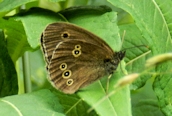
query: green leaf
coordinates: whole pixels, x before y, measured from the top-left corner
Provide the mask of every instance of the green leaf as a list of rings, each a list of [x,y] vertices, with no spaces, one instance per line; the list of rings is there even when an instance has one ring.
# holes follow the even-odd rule
[[[158,103],[153,100],[140,100],[142,101],[138,102],[138,104],[134,105],[133,114],[133,116],[147,116],[145,115],[150,116],[164,116],[164,114],[162,114],[162,111],[161,113],[157,104]]]
[[[24,52],[28,50],[32,50],[31,49],[27,41],[25,33],[23,27],[22,23],[20,21],[16,21],[11,19],[8,20],[0,19],[0,28],[4,30],[5,34],[6,36],[7,34],[6,40],[7,38],[7,45],[8,51],[14,63],[15,63],[16,60],[22,55],[23,55]]]
[[[24,27],[25,32],[26,32],[27,39],[31,47],[34,48],[38,47],[40,44],[40,38],[43,31],[48,24],[59,21],[63,21],[64,20],[63,17],[59,16],[59,14],[58,13],[54,13],[54,12],[42,9],[36,8],[34,8],[28,11],[29,12],[22,14],[24,15],[21,15],[14,17],[16,20],[20,20],[22,23]]]
[[[98,103],[102,98],[106,97],[106,85],[107,80],[105,77],[99,81],[92,84],[87,87],[83,88],[81,92],[79,90],[78,95],[85,101],[92,107],[93,107],[95,111],[100,115],[98,116],[110,115],[117,116],[121,116],[125,115],[130,116],[131,114],[130,95],[129,86],[124,87],[122,90],[118,91],[114,94],[112,96],[108,97],[99,104],[95,106],[94,105]],[[116,81],[122,76],[121,74],[116,72],[110,80],[110,84],[108,93],[115,91],[114,88],[113,88],[116,83]],[[125,112],[122,111],[125,109]]]
[[[68,19],[78,18],[77,17],[77,16],[82,17],[80,16],[85,16],[83,17],[87,16],[87,17],[89,16],[90,18],[90,14],[94,15],[98,14],[96,15],[100,15],[104,13],[112,11],[112,9],[110,7],[102,5],[103,6],[77,6],[68,8],[63,10],[59,12],[61,14]]]
[[[6,42],[4,36],[4,34],[2,30],[0,30],[0,51],[1,49],[0,54],[0,97],[8,96],[9,95],[13,95],[18,93],[18,88],[17,75],[14,64],[11,59],[8,53],[7,47],[6,46]]]
[[[154,1],[145,0],[145,1],[120,0],[112,1],[114,0],[107,0],[114,5],[124,9],[125,10],[131,14],[135,21],[140,31],[142,32],[143,36],[147,41],[148,46],[150,46],[153,52],[153,54],[156,54],[163,53],[170,50],[171,48],[171,38],[169,28],[168,22],[166,22],[165,18],[159,8],[158,3],[157,3]],[[164,45],[166,46],[164,48],[158,47],[161,46]],[[169,3],[171,3],[170,0]],[[165,39],[166,41],[163,40]],[[157,41],[158,39],[158,43]]]
[[[172,25],[171,24],[172,19],[171,21],[172,12],[168,12],[171,10],[172,1],[170,0],[163,1],[157,0],[151,0],[153,1],[147,0],[142,1],[138,0],[136,1],[130,0],[107,0],[113,5],[123,9],[128,12],[132,16],[135,21],[135,23],[142,34],[144,38],[147,42],[147,44],[150,48],[153,55],[161,54],[164,53],[172,51],[172,47],[171,29]],[[163,112],[164,113],[169,116],[172,114],[172,97],[171,93],[172,87],[171,75],[170,73],[167,73],[156,76],[153,86],[153,87],[157,96],[158,97],[160,106]],[[170,72],[172,63],[168,62],[161,65],[157,65],[155,69],[155,71],[159,73],[159,72],[163,73],[164,72]]]
[[[149,79],[145,86],[135,91],[132,91],[131,94],[132,110],[132,115],[135,116],[147,116],[145,115],[152,116],[165,116],[162,112],[159,107],[158,100],[155,94],[154,93],[152,86],[152,83],[153,79]]]
[[[58,116],[65,116],[63,113],[62,108],[58,101],[57,97],[48,90],[41,90],[39,91],[30,93],[28,94],[18,95],[2,98],[4,99],[0,99],[0,104],[1,108],[0,111],[0,115],[4,116],[8,115],[9,116],[18,116],[16,115],[23,116],[51,116],[49,115]]]
[[[53,92],[58,96],[59,100],[59,101],[61,104],[62,105],[63,105],[65,113],[68,116],[78,116],[76,115],[81,116],[98,116],[96,112],[94,111],[88,113],[87,111],[90,107],[89,105],[84,102],[84,100],[83,100],[75,94],[72,94],[70,95],[59,92],[57,90],[53,89]]]
[[[36,1],[38,0],[2,0],[4,1],[0,2],[0,17],[4,16],[4,15],[10,11],[11,11],[16,8],[20,6],[30,2]]]

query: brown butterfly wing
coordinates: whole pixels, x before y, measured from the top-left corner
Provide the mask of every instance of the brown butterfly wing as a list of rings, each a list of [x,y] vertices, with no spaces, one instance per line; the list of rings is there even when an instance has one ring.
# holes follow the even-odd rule
[[[64,92],[65,93],[73,93],[79,89],[80,88],[98,79],[106,74],[105,70],[104,61],[106,59],[112,59],[113,55],[113,51],[112,50],[105,42],[95,35],[79,27],[70,24],[64,23],[53,23],[55,24],[50,24],[45,30],[41,39],[42,43],[43,50],[45,54],[46,59],[47,59],[49,75],[50,75],[50,79],[49,79],[56,88]]]
[[[108,45],[102,40],[98,37],[83,29],[74,25],[68,23],[64,23],[60,22],[62,23],[53,23],[47,26],[45,30],[42,35],[41,40],[41,44],[43,51],[45,55],[45,58],[47,62],[48,63],[51,59],[53,52],[56,47],[61,41],[65,41],[67,39],[61,38],[65,32],[69,32],[71,33],[73,37],[71,38],[73,39],[85,42],[89,41],[89,42],[93,44],[102,46],[103,47],[109,51],[110,49]]]

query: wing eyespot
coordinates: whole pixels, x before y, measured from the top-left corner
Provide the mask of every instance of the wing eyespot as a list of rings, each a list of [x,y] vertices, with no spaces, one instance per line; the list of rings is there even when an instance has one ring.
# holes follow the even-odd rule
[[[74,49],[72,52],[73,56],[76,57],[77,57],[81,55],[81,50]]]
[[[75,45],[75,49],[81,49],[81,46],[78,44],[79,45]]]
[[[72,52],[73,56],[76,57],[80,56],[81,54],[81,47],[78,43],[78,45],[75,45],[75,47],[73,51]]]
[[[66,82],[67,85],[70,86],[73,84],[73,79],[68,79]]]
[[[59,68],[61,69],[59,70],[66,70],[67,68],[67,64],[66,63],[62,63]]]
[[[72,74],[71,70],[66,70],[62,73],[62,77],[66,79],[70,77]]]
[[[70,37],[70,34],[67,32],[63,32],[61,35],[62,38],[65,39]]]

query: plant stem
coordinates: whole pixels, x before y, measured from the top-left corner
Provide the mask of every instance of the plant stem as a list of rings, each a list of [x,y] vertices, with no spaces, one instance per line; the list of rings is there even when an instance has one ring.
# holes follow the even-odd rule
[[[31,92],[31,83],[30,76],[31,78],[30,71],[30,65],[29,58],[29,54],[27,51],[22,57],[23,71],[24,86],[24,88],[25,93]]]

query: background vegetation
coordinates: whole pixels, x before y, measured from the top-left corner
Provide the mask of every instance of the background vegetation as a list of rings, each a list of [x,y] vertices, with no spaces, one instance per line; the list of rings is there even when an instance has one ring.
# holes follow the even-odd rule
[[[172,62],[170,61],[159,64],[152,67],[145,68],[145,63],[148,58],[161,54],[163,54],[164,59],[167,59],[165,53],[170,53],[172,50],[172,41],[171,37],[172,31],[172,18],[171,20],[172,12],[172,0],[166,0],[165,1],[159,0],[95,0],[0,0],[0,84],[0,107],[1,105],[0,115],[17,116],[47,116],[51,115],[60,116],[116,116],[172,116],[172,75],[171,70]],[[129,74],[132,73],[136,73],[140,74],[139,78],[132,83],[119,90],[114,94],[106,99],[98,105],[92,111],[88,112],[88,109],[92,107],[102,99],[106,94],[105,90],[107,82],[107,78],[104,78],[82,89],[75,94],[71,95],[64,94],[54,89],[47,81],[47,73],[45,69],[45,62],[40,47],[40,38],[41,34],[47,25],[53,22],[57,22],[59,21],[63,21],[72,23],[80,26],[94,33],[102,38],[111,46],[114,51],[124,50],[126,48],[142,45],[148,46],[148,48],[144,47],[138,47],[131,49],[127,49],[126,56],[120,65],[123,67],[117,70],[110,80],[109,93],[115,91],[114,86],[118,80],[124,76],[124,72]],[[121,40],[125,30],[126,31],[123,43]]]

